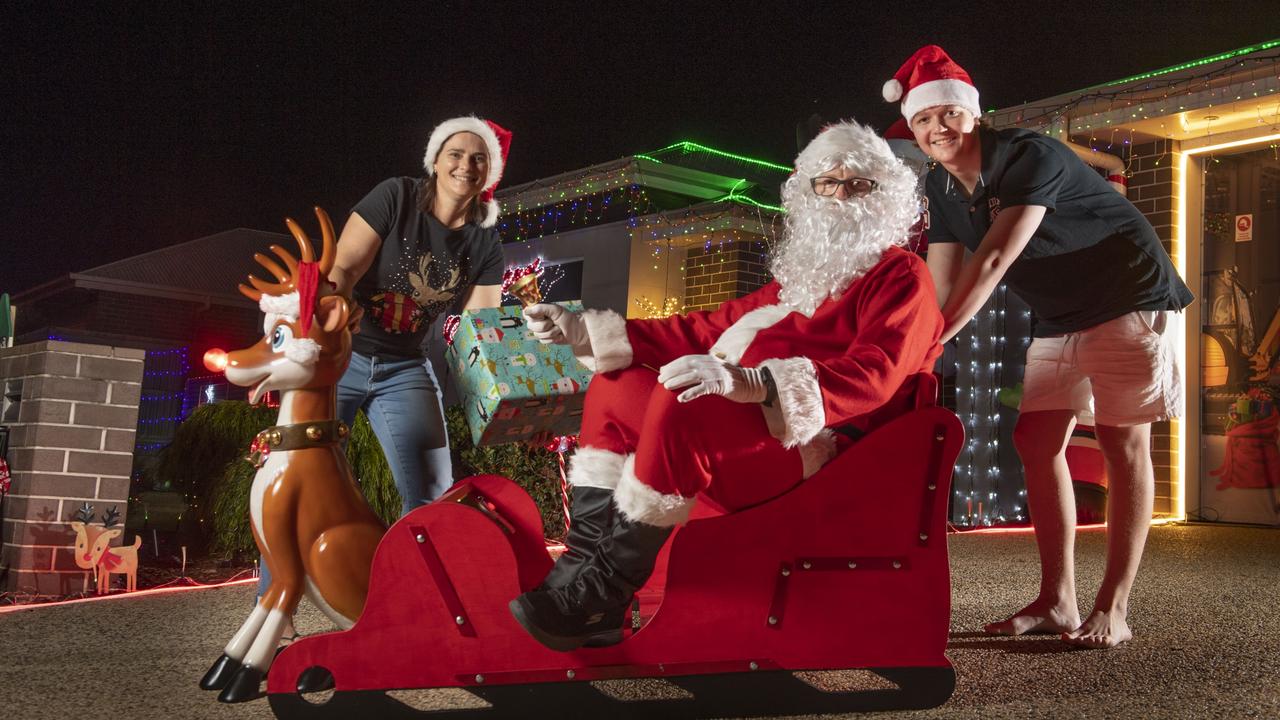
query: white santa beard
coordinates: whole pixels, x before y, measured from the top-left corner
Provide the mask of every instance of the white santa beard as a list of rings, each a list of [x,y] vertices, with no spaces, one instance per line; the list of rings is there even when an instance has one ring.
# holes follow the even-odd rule
[[[784,188],[784,196],[788,209],[784,240],[779,244],[770,267],[773,274],[781,286],[780,301],[810,316],[825,299],[839,296],[854,281],[876,265],[887,248],[905,243],[907,229],[913,219],[902,211],[903,203],[887,201],[886,194],[873,192],[865,197],[842,201],[817,196],[807,191],[795,192],[792,198]]]

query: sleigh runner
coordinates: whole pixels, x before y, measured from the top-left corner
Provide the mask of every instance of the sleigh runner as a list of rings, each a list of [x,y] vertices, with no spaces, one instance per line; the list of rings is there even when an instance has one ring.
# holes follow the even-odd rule
[[[526,717],[561,707],[589,717],[686,717],[749,716],[931,707],[944,703],[954,689],[954,672],[944,655],[950,614],[945,522],[951,470],[964,438],[961,423],[950,411],[932,406],[937,387],[931,376],[920,376],[920,407],[880,427],[833,460],[816,475],[775,500],[731,514],[720,514],[700,500],[700,512],[668,543],[666,562],[639,594],[647,621],[618,645],[559,653],[539,645],[512,619],[507,602],[538,584],[550,567],[535,503],[516,485],[499,476],[480,476],[461,481],[444,497],[407,515],[390,529],[376,552],[365,610],[352,629],[303,638],[280,652],[267,679],[272,710],[281,718],[334,718],[373,712],[382,717]],[[388,695],[388,690],[460,687],[487,703],[487,707],[421,712]],[[874,671],[895,688],[828,693],[797,677],[795,671],[859,669]],[[621,699],[591,684],[596,680],[658,678],[681,688],[674,699]],[[332,684],[334,691],[325,703],[298,691]]]

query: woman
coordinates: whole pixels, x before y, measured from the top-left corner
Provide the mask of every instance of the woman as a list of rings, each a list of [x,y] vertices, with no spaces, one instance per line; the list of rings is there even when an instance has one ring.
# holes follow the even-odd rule
[[[335,263],[329,277],[339,293],[352,298],[357,307],[351,363],[337,386],[337,416],[350,427],[358,410],[363,409],[384,451],[402,503],[402,515],[437,498],[454,482],[439,383],[425,354],[426,335],[439,315],[460,302],[463,310],[499,306],[504,265],[500,237],[494,228],[499,208],[491,196],[502,174],[511,134],[494,123],[470,116],[445,120],[431,132],[424,159],[424,178],[396,177],[381,182],[355,206],[339,238]],[[260,589],[268,579],[264,568]]]
[[[1024,129],[993,130],[979,126],[978,92],[966,72],[935,45],[919,49],[885,86],[885,100],[898,101],[920,148],[936,163],[925,182],[928,259],[944,315],[943,342],[954,336],[977,313],[998,283],[1004,282],[1032,307],[1037,323],[1028,352],[1015,444],[1025,469],[1028,498],[1042,563],[1039,597],[1009,618],[985,627],[988,633],[1016,635],[1031,632],[1055,632],[1069,643],[1096,648],[1113,647],[1132,638],[1127,622],[1127,602],[1141,557],[1153,506],[1154,476],[1150,455],[1150,423],[1180,416],[1181,392],[1170,311],[1183,310],[1193,299],[1144,216],[1060,141]],[[1076,599],[1073,558],[1075,508],[1064,452],[1078,413],[1095,411],[1097,436],[1109,481],[1107,568],[1092,612],[1081,622]]]

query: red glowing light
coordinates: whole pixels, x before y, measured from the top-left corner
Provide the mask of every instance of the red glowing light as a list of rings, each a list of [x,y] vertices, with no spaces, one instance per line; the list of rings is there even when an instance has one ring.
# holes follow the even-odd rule
[[[205,353],[203,357],[203,362],[205,367],[212,372],[219,373],[223,372],[227,365],[227,352],[218,348],[212,348]]]
[[[38,603],[0,607],[0,614],[22,611],[31,611],[60,606],[115,600],[151,595],[156,595],[245,585],[258,582],[256,578],[249,578],[212,584],[201,584],[195,581],[187,580],[193,584],[188,585],[169,587],[159,587],[129,592],[73,599],[48,603]]]

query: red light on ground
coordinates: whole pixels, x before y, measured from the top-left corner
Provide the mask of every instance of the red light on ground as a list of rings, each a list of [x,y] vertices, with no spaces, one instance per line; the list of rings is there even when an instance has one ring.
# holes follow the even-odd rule
[[[120,592],[53,602],[5,606],[0,607],[0,615],[11,612],[29,611],[68,605],[104,601],[110,601],[126,598],[134,598],[149,595],[155,595],[245,585],[258,582],[256,578],[240,579],[233,579],[225,582],[212,584],[204,584],[185,578],[181,581],[188,584],[173,586],[162,586],[129,592]]]
[[[204,354],[203,359],[204,366],[212,372],[219,373],[223,372],[227,365],[227,352],[221,349],[215,348],[209,350]]]

